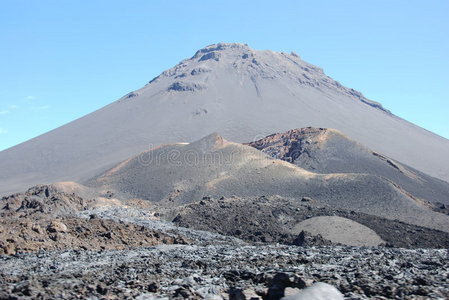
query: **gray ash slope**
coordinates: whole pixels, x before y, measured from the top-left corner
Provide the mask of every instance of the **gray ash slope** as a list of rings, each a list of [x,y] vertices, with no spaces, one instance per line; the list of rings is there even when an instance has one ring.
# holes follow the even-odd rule
[[[121,161],[148,148],[148,144],[157,145],[181,141],[192,142],[214,131],[233,141],[244,142],[273,133],[306,126],[336,128],[377,152],[382,153],[426,173],[444,180],[449,180],[449,162],[446,157],[449,152],[449,141],[397,117],[385,110],[380,105],[365,98],[359,92],[343,86],[323,73],[322,69],[301,60],[298,55],[265,51],[256,51],[243,44],[217,44],[201,49],[191,58],[183,61],[173,68],[164,72],[144,87],[131,93],[101,109],[52,131],[19,145],[0,152],[0,195],[22,191],[33,185],[67,180],[82,182],[106,170]]]
[[[449,231],[449,216],[433,211],[425,204],[406,193],[398,186],[379,176],[367,174],[318,174],[306,170],[287,162],[273,158],[251,147],[226,141],[215,133],[190,144],[181,144],[162,146],[130,158],[89,181],[87,185],[95,189],[112,191],[118,197],[126,199],[138,198],[165,204],[170,207],[195,201],[205,196],[211,196],[216,198],[236,196],[245,197],[267,195],[278,195],[289,198],[300,199],[304,197],[310,197],[330,206],[346,210],[352,210],[390,219],[397,219],[407,223],[445,231]]]
[[[247,144],[275,158],[287,161],[312,172],[323,174],[342,173],[349,173],[370,174],[387,178],[415,197],[420,199],[438,204],[449,204],[449,183],[430,176],[390,158],[371,150],[334,129],[308,127],[270,135],[266,137]]]

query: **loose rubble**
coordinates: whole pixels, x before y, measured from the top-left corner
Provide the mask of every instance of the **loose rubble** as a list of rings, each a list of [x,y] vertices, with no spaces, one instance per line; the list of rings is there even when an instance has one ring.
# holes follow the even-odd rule
[[[227,246],[161,245],[148,248],[141,248],[125,251],[121,250],[91,251],[43,251],[31,254],[20,254],[13,256],[0,256],[0,299],[45,299],[68,298],[111,299],[155,299],[159,298],[180,299],[279,299],[284,296],[294,294],[316,282],[326,283],[335,287],[348,299],[447,299],[449,295],[449,267],[447,250],[419,249],[415,250],[334,246],[330,247],[304,247],[272,245],[256,246]]]
[[[213,199],[208,197],[177,210],[156,206],[140,207],[137,202],[129,206],[125,202],[111,206],[97,206],[93,200],[85,200],[74,195],[56,191],[41,186],[4,199],[0,215],[0,299],[253,299],[304,299],[304,294],[311,299],[311,293],[318,297],[322,291],[328,294],[326,300],[340,299],[335,287],[347,299],[449,299],[449,257],[447,249],[419,249],[419,245],[445,247],[447,236],[436,231],[356,213],[341,211],[322,205],[308,198],[296,202],[283,198]],[[391,247],[353,247],[336,245],[318,235],[314,236],[304,231],[297,236],[280,229],[315,215],[340,215],[374,228]],[[235,222],[223,222],[225,216],[238,217]],[[391,248],[403,245],[416,249]],[[264,228],[263,234],[256,234],[260,228]],[[394,243],[400,233],[401,241]]]

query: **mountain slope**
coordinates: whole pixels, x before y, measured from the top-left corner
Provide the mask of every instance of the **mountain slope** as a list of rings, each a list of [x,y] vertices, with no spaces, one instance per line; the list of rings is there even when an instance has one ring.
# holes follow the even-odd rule
[[[311,127],[291,130],[284,133],[273,134],[254,142],[248,144],[275,158],[284,160],[310,171],[323,174],[336,173],[353,173],[370,174],[387,178],[417,198],[424,199],[431,202],[449,204],[449,183],[435,178],[411,168],[381,154],[371,150],[349,138],[337,130]]]
[[[59,181],[83,181],[102,172],[134,154],[146,150],[149,146],[182,141],[191,142],[215,131],[230,140],[241,142],[254,140],[272,133],[307,126],[336,128],[361,143],[376,151],[403,162],[421,171],[445,180],[449,180],[449,162],[446,157],[449,152],[449,141],[392,115],[378,104],[363,97],[359,92],[345,87],[324,74],[321,69],[303,61],[297,55],[267,51],[256,51],[243,44],[217,44],[201,49],[191,58],[183,61],[173,68],[164,72],[144,87],[86,116],[24,143],[0,152],[0,195],[23,190],[35,184]]]
[[[235,196],[244,197],[278,195],[285,197],[299,199],[309,197],[318,201],[322,204],[350,211],[356,211],[391,219],[397,219],[407,223],[447,231],[449,230],[449,216],[434,212],[389,181],[377,176],[366,174],[318,174],[310,172],[284,161],[275,159],[251,147],[226,141],[215,133],[190,144],[167,145],[145,152],[126,160],[102,174],[88,181],[87,185],[98,190],[111,192],[119,198],[128,199],[136,198],[159,202],[170,207],[192,202],[207,196],[218,198]]]

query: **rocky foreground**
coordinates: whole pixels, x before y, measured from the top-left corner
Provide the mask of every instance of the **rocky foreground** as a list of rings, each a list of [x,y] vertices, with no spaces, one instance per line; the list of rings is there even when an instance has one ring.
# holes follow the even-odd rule
[[[323,282],[333,285],[344,294],[346,299],[447,299],[449,295],[449,267],[447,250],[410,250],[385,248],[333,247],[261,246],[227,246],[162,245],[131,250],[81,251],[43,251],[32,254],[20,254],[13,256],[0,256],[0,299],[47,299],[66,298],[113,299],[278,299],[286,295],[290,295],[315,282]]]
[[[3,198],[0,213],[0,299],[276,299],[295,294],[318,282],[333,285],[348,299],[449,299],[449,273],[448,238],[446,233],[373,217],[353,212],[346,212],[319,205],[312,199],[305,199],[295,204],[293,200],[276,197],[214,199],[208,197],[175,210],[151,205],[141,207],[135,203],[121,203],[110,199],[86,200],[73,194],[59,191],[53,186],[36,186],[25,193]],[[374,229],[386,243],[380,247],[342,246],[319,235],[304,232],[294,235],[291,230],[296,224],[322,216],[342,217]]]

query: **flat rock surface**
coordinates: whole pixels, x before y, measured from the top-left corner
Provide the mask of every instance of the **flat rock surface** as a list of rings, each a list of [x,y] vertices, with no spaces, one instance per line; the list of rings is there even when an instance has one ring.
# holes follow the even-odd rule
[[[333,242],[353,246],[378,246],[385,243],[384,242],[375,231],[359,223],[346,218],[335,216],[321,216],[307,219],[295,225],[292,232],[298,234],[302,231],[306,231],[314,235],[320,235],[324,238]]]
[[[0,256],[0,298],[16,297],[22,299],[86,298],[95,299],[155,299],[151,297],[164,297],[172,299],[228,299],[242,294],[260,299],[278,299],[285,294],[309,286],[315,282],[323,282],[334,286],[345,295],[346,299],[443,299],[449,297],[449,267],[447,250],[414,250],[356,247],[236,246],[207,246],[166,245],[125,251],[59,251],[11,256]]]

